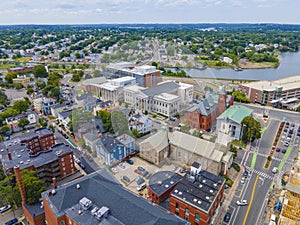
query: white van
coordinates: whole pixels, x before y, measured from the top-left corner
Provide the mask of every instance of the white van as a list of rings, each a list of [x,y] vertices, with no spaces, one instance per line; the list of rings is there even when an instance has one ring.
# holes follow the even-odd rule
[[[145,189],[147,185],[145,184],[147,183],[143,183],[141,184],[137,187],[137,191],[140,191],[144,189],[144,187]]]

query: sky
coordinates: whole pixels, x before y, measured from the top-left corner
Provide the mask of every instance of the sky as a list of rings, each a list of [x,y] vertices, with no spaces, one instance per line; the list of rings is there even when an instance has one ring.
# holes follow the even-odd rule
[[[0,0],[0,24],[104,24],[115,23],[119,24],[128,23],[269,23],[300,24],[300,0]]]

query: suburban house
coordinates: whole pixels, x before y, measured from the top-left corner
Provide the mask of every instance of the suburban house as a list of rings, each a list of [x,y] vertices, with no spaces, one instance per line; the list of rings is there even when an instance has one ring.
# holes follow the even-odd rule
[[[30,81],[30,77],[24,76],[20,76],[16,78],[15,78],[12,80],[14,84],[20,84],[24,86],[25,87]]]
[[[231,105],[233,105],[234,100],[232,96],[225,94],[227,93],[223,90],[218,94],[210,93],[206,93],[206,96],[197,103],[190,109],[188,111],[187,117],[188,125],[193,128],[195,128],[199,130],[206,130],[210,129],[212,125],[216,122],[216,118],[221,114]]]
[[[63,125],[67,130],[69,129],[68,124],[71,120],[70,117],[72,114],[72,110],[70,110],[66,111],[60,112],[56,115],[58,116],[58,120],[62,126]]]
[[[100,141],[98,145],[96,147],[97,156],[104,161],[107,166],[110,166],[126,157],[132,152],[134,151],[134,139],[127,135],[122,135],[116,138],[111,135],[106,133],[105,135],[100,135]]]
[[[206,140],[198,138],[188,134],[177,131],[169,132],[165,129],[163,129],[140,143],[140,156],[145,159],[159,166],[163,165],[166,161],[171,160],[175,161],[179,163],[187,165],[191,165],[195,161],[199,162],[205,170],[214,174],[227,174],[233,160],[233,155],[222,146]]]
[[[193,85],[169,81],[159,83],[155,86],[149,88],[145,88],[140,86],[134,85],[124,87],[124,101],[129,104],[134,108],[143,111],[147,111],[153,113],[158,113],[163,115],[169,117],[173,116],[177,114],[182,110],[186,109],[188,106],[192,105],[193,97]]]
[[[217,118],[217,126],[216,130],[218,131],[217,136],[216,143],[218,143],[227,146],[228,144],[234,140],[240,140],[242,136],[243,128],[242,130],[242,125],[241,123],[244,118],[252,115],[253,110],[241,105],[237,105],[239,106],[232,106],[230,107]]]
[[[139,134],[144,134],[150,132],[152,129],[152,119],[147,115],[134,114],[129,120],[129,128],[131,131],[135,129],[137,130]]]
[[[6,118],[5,121],[7,125],[11,130],[11,132],[18,132],[22,130],[22,128],[18,126],[19,124],[19,120],[22,118],[27,119],[29,122],[29,124],[35,124],[37,121],[36,115],[33,111],[29,110],[27,110],[27,111],[21,114],[11,117]]]
[[[55,99],[49,98],[43,98],[42,105],[42,112],[46,115],[51,115],[51,107],[57,104]]]
[[[96,152],[96,146],[98,142],[99,144],[99,138],[96,134],[92,133],[85,133],[87,134],[83,134],[83,138],[85,142],[85,145],[89,147],[92,152]]]

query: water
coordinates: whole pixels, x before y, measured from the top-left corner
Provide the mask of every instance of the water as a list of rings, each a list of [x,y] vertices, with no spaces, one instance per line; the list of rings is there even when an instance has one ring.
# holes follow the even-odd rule
[[[192,77],[211,78],[237,79],[261,80],[276,80],[278,79],[296,75],[300,75],[300,52],[295,53],[282,53],[280,57],[280,63],[279,67],[275,68],[261,69],[245,69],[242,71],[236,71],[232,69],[219,69],[209,68],[202,70],[190,68],[184,69],[188,75]]]

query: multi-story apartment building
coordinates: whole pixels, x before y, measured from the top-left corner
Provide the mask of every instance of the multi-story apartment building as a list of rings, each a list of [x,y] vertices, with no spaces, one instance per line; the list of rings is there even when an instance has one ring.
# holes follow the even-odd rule
[[[250,98],[252,103],[258,103],[264,105],[272,105],[276,106],[279,104],[280,107],[288,107],[288,103],[296,103],[300,101],[300,75],[294,76],[272,81],[260,81],[248,83],[239,84],[238,90],[244,93],[246,97]]]

